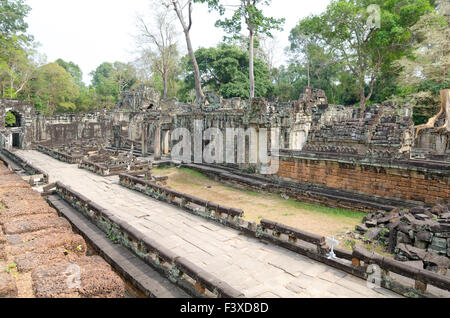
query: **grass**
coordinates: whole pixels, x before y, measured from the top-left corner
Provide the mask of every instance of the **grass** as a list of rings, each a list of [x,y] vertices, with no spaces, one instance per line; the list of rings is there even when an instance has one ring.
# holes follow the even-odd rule
[[[6,210],[6,208],[2,202],[0,202],[0,210]]]
[[[271,193],[263,193],[252,190],[248,190],[234,187],[214,180],[200,172],[187,168],[162,167],[153,169],[154,175],[169,175],[168,185],[180,191],[189,193],[212,201],[217,200],[219,203],[243,209],[245,214],[249,220],[257,221],[263,218],[267,218],[282,217],[287,224],[292,223],[298,226],[308,226],[303,224],[305,217],[320,223],[337,223],[341,224],[341,231],[347,230],[360,222],[366,213],[339,208],[333,208],[300,202],[293,199],[284,200],[279,194]],[[329,222],[330,218],[335,221]]]
[[[337,217],[336,216],[342,217],[341,216],[357,220],[361,220],[367,214],[363,212],[349,210],[340,208],[333,208],[305,203],[293,200],[294,199],[286,200],[286,205],[294,208],[305,209],[311,212]]]

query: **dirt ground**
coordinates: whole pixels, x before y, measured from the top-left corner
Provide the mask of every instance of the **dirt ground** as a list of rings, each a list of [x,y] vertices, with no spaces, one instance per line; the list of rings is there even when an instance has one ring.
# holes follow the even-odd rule
[[[260,219],[267,219],[301,229],[312,233],[339,238],[344,236],[346,232],[354,230],[355,225],[360,224],[365,214],[360,212],[330,208],[298,202],[291,199],[287,200],[276,194],[265,194],[256,192],[246,191],[224,185],[205,176],[198,172],[188,169],[166,168],[152,170],[155,175],[167,175],[169,179],[166,184],[173,189],[211,201],[226,206],[243,209],[246,220],[259,222]]]

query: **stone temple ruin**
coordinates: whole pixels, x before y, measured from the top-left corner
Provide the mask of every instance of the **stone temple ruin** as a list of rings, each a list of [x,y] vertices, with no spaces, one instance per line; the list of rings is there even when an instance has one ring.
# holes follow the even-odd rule
[[[427,126],[416,134],[411,107],[396,105],[390,102],[368,105],[363,114],[356,107],[329,104],[323,90],[308,87],[297,101],[283,103],[257,98],[250,101],[238,98],[224,99],[212,92],[206,92],[204,102],[199,105],[181,103],[174,99],[161,99],[159,92],[150,87],[145,86],[123,93],[114,109],[84,114],[58,114],[50,117],[40,114],[24,102],[0,99],[0,145],[3,157],[18,162],[14,151],[34,149],[65,163],[73,164],[102,176],[119,175],[120,185],[182,208],[202,217],[214,220],[245,233],[265,238],[287,248],[326,264],[324,239],[269,221],[263,221],[258,225],[243,220],[241,210],[225,207],[168,189],[151,175],[151,161],[158,165],[164,162],[197,170],[207,175],[242,188],[282,194],[299,201],[316,203],[333,207],[351,208],[369,213],[357,231],[367,240],[381,239],[385,241],[399,263],[407,261],[424,261],[417,273],[382,257],[357,248],[351,253],[337,250],[337,256],[347,260],[353,274],[362,266],[373,263],[416,280],[414,290],[422,296],[428,283],[449,290],[447,271],[450,267],[450,217],[450,131]],[[273,175],[262,174],[263,164],[248,162],[250,149],[246,148],[245,163],[211,164],[196,161],[190,162],[172,161],[171,151],[180,140],[172,138],[172,132],[181,127],[193,133],[200,122],[204,129],[215,128],[223,132],[225,145],[227,128],[253,129],[257,132],[267,129],[278,129],[279,134],[267,137],[268,150],[275,144],[281,145],[279,151],[271,151],[271,164],[276,163],[279,168]],[[125,224],[116,228],[113,224],[119,224],[100,207],[90,207],[89,199],[58,182],[53,187],[60,197],[85,212],[100,228],[109,224],[108,234],[112,231],[138,254],[151,245],[138,240]],[[5,127],[5,115],[10,111],[18,118],[15,127]],[[46,174],[24,160],[19,164],[35,174]],[[314,254],[295,245],[302,240],[314,245]],[[193,271],[168,256],[165,261],[168,265]],[[203,140],[202,149],[208,147],[208,140]],[[235,295],[231,288],[222,293]],[[284,234],[289,240],[279,243]],[[437,125],[449,119],[439,118]],[[429,279],[428,272],[438,275]],[[233,152],[239,151],[236,143]],[[197,274],[200,284],[205,284]]]

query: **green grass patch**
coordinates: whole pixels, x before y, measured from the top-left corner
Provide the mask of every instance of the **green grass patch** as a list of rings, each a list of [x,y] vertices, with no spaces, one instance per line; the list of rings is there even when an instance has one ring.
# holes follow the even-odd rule
[[[324,214],[332,216],[342,217],[342,216],[353,219],[362,220],[366,213],[362,212],[349,210],[340,208],[333,208],[322,206],[315,205],[307,203],[296,201],[292,199],[284,201],[284,204],[290,207],[302,209],[307,210],[311,212]]]
[[[6,208],[2,202],[0,202],[0,210],[6,210]]]
[[[349,218],[360,222],[367,213],[339,208],[333,208],[300,202],[293,199],[286,200],[275,194],[265,194],[252,190],[247,190],[227,185],[220,184],[227,190],[239,192],[256,198],[269,198],[279,202],[280,205],[286,206],[284,207],[304,210],[312,213],[316,213],[339,218]],[[186,168],[162,168],[154,168],[153,170],[158,174],[168,174],[172,172],[176,169],[184,176],[183,181],[180,180],[172,185],[175,187],[180,186],[180,183],[184,183],[196,186],[203,186],[202,182],[210,180],[215,181],[202,173],[192,169]],[[296,213],[291,212],[289,213],[283,214],[283,216],[294,216]]]

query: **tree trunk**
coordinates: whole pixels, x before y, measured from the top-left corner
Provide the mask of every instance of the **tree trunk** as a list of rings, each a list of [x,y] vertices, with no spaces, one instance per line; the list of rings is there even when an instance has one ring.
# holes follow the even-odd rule
[[[365,112],[366,102],[367,100],[365,94],[364,84],[363,82],[360,86],[360,113],[362,118],[364,114]]]
[[[195,82],[196,96],[196,103],[201,101],[204,97],[203,91],[202,90],[200,77],[200,73],[197,61],[195,56],[190,37],[189,31],[184,31],[185,34],[187,45],[188,50],[191,61],[193,65]]]
[[[249,40],[250,44],[249,61],[249,65],[250,93],[250,99],[253,99],[255,96],[255,88],[254,69],[254,36],[253,31],[250,27],[250,33]]]
[[[166,99],[168,98],[168,77],[166,73],[164,73],[163,75],[162,73],[163,81],[164,89],[163,98]]]

